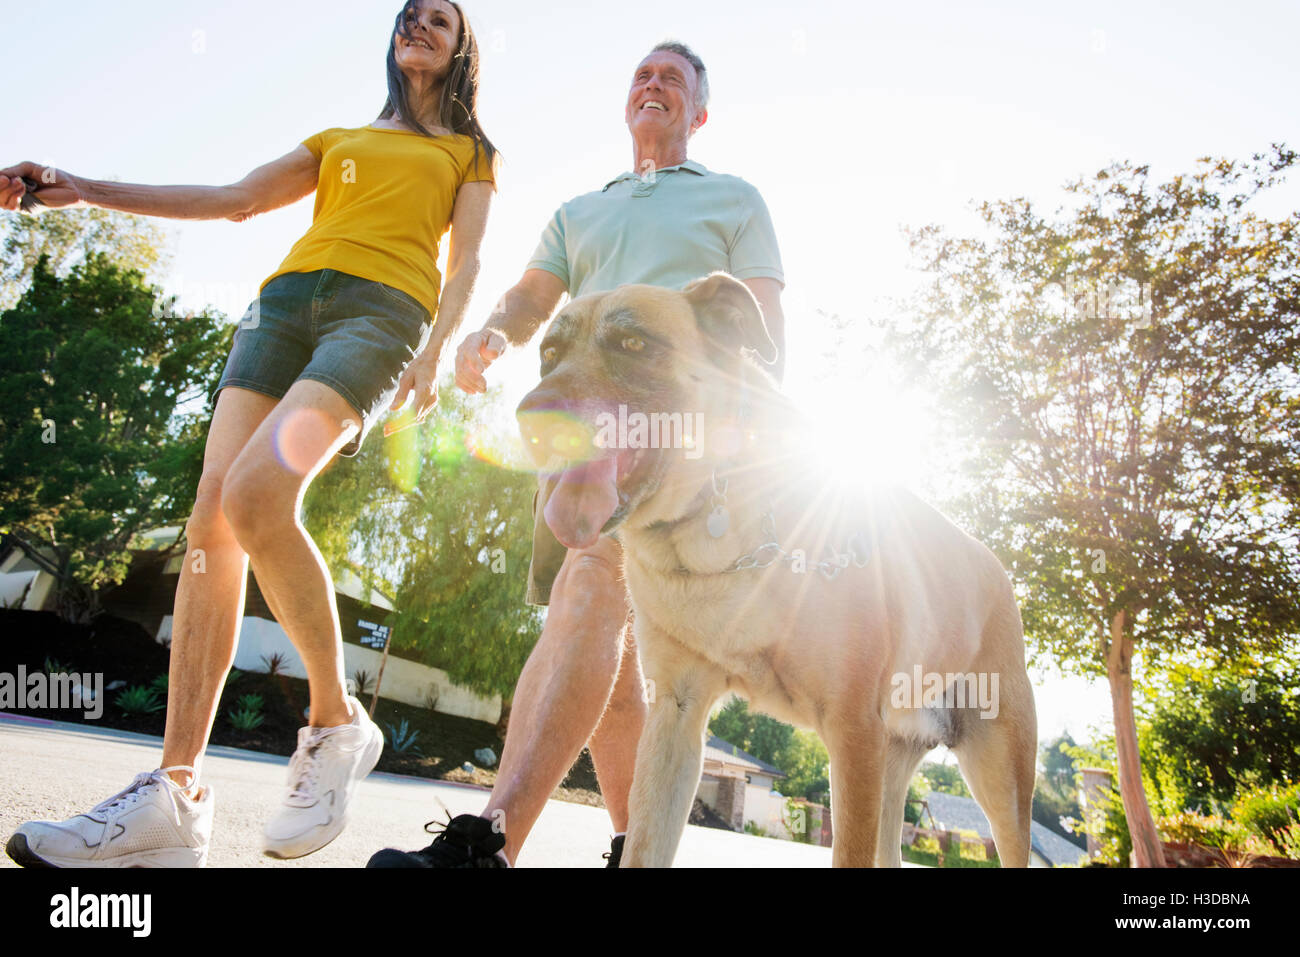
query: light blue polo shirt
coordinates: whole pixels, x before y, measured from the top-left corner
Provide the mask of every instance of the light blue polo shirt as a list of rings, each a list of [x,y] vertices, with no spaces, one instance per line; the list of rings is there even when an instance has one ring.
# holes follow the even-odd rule
[[[764,277],[784,282],[778,245],[766,205],[757,189],[739,177],[711,172],[699,163],[689,161],[642,176],[633,172],[623,173],[598,191],[581,195],[563,204],[547,226],[528,266],[551,272],[565,283],[571,299],[591,293],[609,291],[623,284],[641,283],[674,289],[721,269],[741,280]]]

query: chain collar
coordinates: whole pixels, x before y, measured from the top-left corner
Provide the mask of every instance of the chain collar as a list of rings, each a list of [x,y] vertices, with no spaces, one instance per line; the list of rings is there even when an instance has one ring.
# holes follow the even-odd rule
[[[762,530],[768,540],[749,553],[736,559],[723,573],[731,573],[752,569],[763,569],[780,562],[791,565],[800,560],[805,564],[805,571],[816,570],[829,580],[833,580],[851,564],[858,568],[866,567],[872,556],[872,548],[860,531],[848,540],[849,551],[841,552],[829,545],[823,548],[823,559],[811,564],[803,555],[794,555],[786,551],[777,540],[773,511],[770,505],[762,520]]]
[[[870,561],[874,550],[862,532],[855,533],[847,542],[848,551],[842,552],[829,545],[823,547],[823,558],[815,562],[809,562],[805,555],[786,551],[777,539],[773,509],[770,502],[761,524],[766,541],[750,552],[734,560],[722,573],[729,574],[752,569],[762,570],[780,562],[792,566],[797,562],[803,565],[802,573],[815,570],[829,580],[834,580],[851,565],[863,569]],[[707,528],[712,537],[721,538],[727,524],[726,497],[727,482],[724,478],[720,484],[715,472],[712,478],[713,494],[708,501],[711,509]],[[689,570],[679,564],[678,574],[690,574]],[[714,535],[720,513],[722,530]]]

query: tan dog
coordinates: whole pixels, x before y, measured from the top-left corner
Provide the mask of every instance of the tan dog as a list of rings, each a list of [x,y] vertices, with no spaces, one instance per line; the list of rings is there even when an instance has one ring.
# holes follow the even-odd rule
[[[776,358],[757,303],[742,282],[717,273],[677,291],[632,285],[573,301],[557,316],[542,341],[542,381],[519,406],[521,429],[540,461],[557,453],[568,461],[545,508],[546,522],[567,547],[589,547],[601,533],[616,533],[625,551],[625,576],[635,613],[635,633],[653,701],[637,756],[623,866],[670,866],[700,779],[706,723],[714,704],[729,691],[742,695],[763,713],[818,732],[829,753],[835,866],[897,865],[907,786],[925,752],[941,743],[954,749],[971,791],[988,816],[1003,865],[1027,866],[1036,750],[1036,720],[1017,605],[1006,573],[990,551],[907,491],[838,486],[811,468],[797,445],[809,427],[745,350]],[[649,448],[638,413],[655,419],[660,448]],[[682,423],[679,443],[663,441],[675,421]]]

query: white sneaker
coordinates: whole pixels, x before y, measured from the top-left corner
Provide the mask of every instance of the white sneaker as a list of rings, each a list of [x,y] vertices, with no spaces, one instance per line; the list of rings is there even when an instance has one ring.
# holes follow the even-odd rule
[[[383,735],[354,697],[348,697],[353,716],[351,724],[327,728],[300,728],[297,748],[290,761],[287,792],[281,807],[264,828],[264,854],[278,858],[296,858],[312,853],[334,840],[347,825],[349,806],[355,787],[376,765],[383,748]]]
[[[62,822],[28,822],[19,827],[7,844],[6,851],[15,862],[26,867],[202,867],[206,863],[213,821],[213,789],[205,786],[201,799],[193,799],[166,774],[170,771],[187,770],[193,775],[193,767],[174,767],[138,774],[130,786],[86,812]]]

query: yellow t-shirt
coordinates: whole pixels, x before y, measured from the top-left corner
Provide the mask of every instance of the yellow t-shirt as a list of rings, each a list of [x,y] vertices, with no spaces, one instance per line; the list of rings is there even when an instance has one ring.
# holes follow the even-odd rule
[[[493,170],[480,150],[476,159],[473,139],[459,134],[430,138],[411,131],[364,127],[356,129],[330,128],[302,142],[321,161],[312,227],[293,247],[279,269],[262,284],[286,273],[331,269],[389,285],[412,296],[427,308],[431,318],[436,316],[442,278],[437,267],[440,239],[449,229],[457,191],[462,183],[479,181],[494,182]]]

